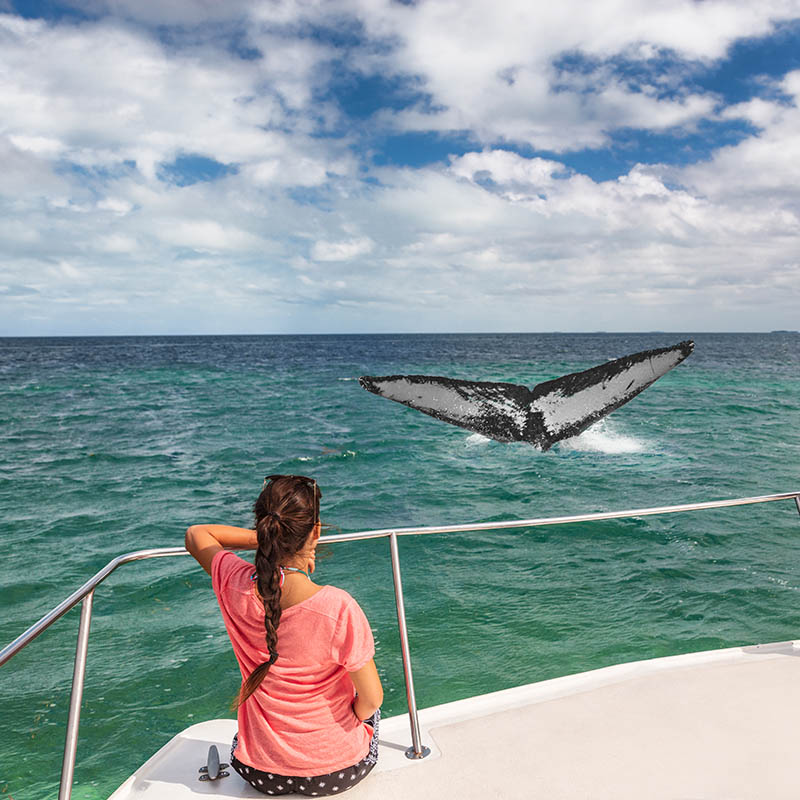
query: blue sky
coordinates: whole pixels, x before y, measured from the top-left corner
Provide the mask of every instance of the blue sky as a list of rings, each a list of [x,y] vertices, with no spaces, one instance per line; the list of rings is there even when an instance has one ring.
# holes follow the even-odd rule
[[[800,0],[788,2],[565,0],[553,8],[521,1],[271,0],[260,2],[93,0],[74,2],[0,1],[0,335],[445,331],[650,330],[765,330],[800,327]]]

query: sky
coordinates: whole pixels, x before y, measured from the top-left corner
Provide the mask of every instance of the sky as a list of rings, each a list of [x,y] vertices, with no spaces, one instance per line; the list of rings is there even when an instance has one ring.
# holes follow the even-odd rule
[[[564,0],[554,3],[510,0],[0,0],[0,336],[71,335],[538,331],[763,331],[800,328],[800,0]]]

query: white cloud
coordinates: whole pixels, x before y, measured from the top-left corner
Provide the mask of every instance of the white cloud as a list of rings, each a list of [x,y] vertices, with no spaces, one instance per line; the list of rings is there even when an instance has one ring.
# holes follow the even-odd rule
[[[12,145],[21,151],[43,156],[52,157],[60,155],[64,150],[63,143],[55,139],[43,136],[10,135],[8,139]]]
[[[714,96],[663,91],[681,85],[677,75],[656,75],[633,87],[610,68],[608,58],[654,59],[669,47],[687,59],[717,59],[737,36],[764,34],[775,21],[800,12],[797,3],[563,3],[531,11],[530,3],[451,3],[435,0],[411,6],[375,0],[215,4],[107,2],[93,6],[127,19],[60,25],[0,16],[0,157],[3,178],[0,184],[0,314],[7,322],[0,332],[66,332],[81,324],[74,307],[99,330],[226,330],[675,328],[792,327],[800,292],[800,165],[800,72],[787,75],[777,87],[789,100],[754,100],[721,111]],[[371,167],[359,134],[323,94],[333,46],[302,34],[303,20],[346,28],[359,19],[372,41],[347,53],[356,68],[414,76],[432,97],[432,107],[385,113],[363,125],[462,130],[481,146],[427,168]],[[708,162],[684,167],[640,164],[615,181],[598,182],[554,159],[521,156],[507,145],[518,140],[556,151],[603,143],[609,131],[622,125],[659,131],[676,125],[688,128],[708,116],[749,121],[758,131],[736,145],[718,149]],[[160,177],[163,166],[182,154],[198,154],[236,168],[224,178],[183,187]],[[226,30],[242,25],[244,44],[262,55],[243,61],[205,30],[190,27],[200,12]],[[583,73],[558,74],[552,60],[567,50],[598,58]],[[165,45],[144,24],[188,25],[178,46]]]
[[[213,219],[197,219],[190,221],[167,221],[159,227],[157,234],[160,240],[170,245],[189,248],[201,252],[249,251],[259,244],[258,238],[232,226],[224,226]]]
[[[312,187],[324,185],[332,174],[345,174],[356,171],[351,158],[343,157],[334,162],[308,156],[297,155],[287,146],[283,155],[266,160],[252,162],[244,168],[245,175],[256,185],[263,185],[305,187]]]
[[[656,130],[693,123],[712,112],[714,98],[700,95],[660,97],[653,86],[630,87],[603,66],[603,60],[618,56],[646,60],[665,49],[689,60],[707,61],[721,57],[736,38],[768,34],[776,22],[798,16],[799,3],[786,0],[754,4],[728,1],[654,3],[647,0],[588,3],[572,0],[548,6],[517,0],[492,4],[490,12],[483,0],[437,0],[411,5],[363,0],[359,5],[369,31],[397,42],[397,46],[385,59],[384,69],[400,74],[419,76],[435,110],[416,110],[384,115],[383,123],[410,130],[469,131],[483,142],[516,141],[555,151],[603,145],[608,131],[621,127],[639,126]],[[554,72],[553,61],[565,52],[600,59],[600,66],[589,74],[590,93],[578,92],[587,75],[567,75],[565,90],[553,91],[554,84],[566,80]]]
[[[500,80],[484,82],[481,93],[474,89],[464,98],[442,98],[443,108],[432,113],[415,109],[381,113],[381,123],[407,131],[432,130],[442,132],[469,131],[478,141],[519,143],[554,152],[600,147],[606,144],[612,131],[627,128],[641,128],[658,131],[677,126],[690,126],[711,115],[714,109],[714,98],[692,95],[676,99],[661,99],[641,91],[632,91],[612,80],[587,96],[575,90],[553,93],[548,82],[536,74],[546,70],[545,65],[538,65],[521,74],[512,86]]]
[[[78,26],[54,26],[0,15],[0,40],[5,78],[0,94],[0,113],[6,134],[17,148],[46,156],[58,156],[88,167],[108,167],[130,159],[146,175],[152,178],[160,162],[169,162],[182,153],[197,153],[229,164],[274,155],[286,158],[304,150],[319,152],[319,145],[309,145],[304,132],[286,110],[300,108],[311,100],[307,73],[326,50],[313,44],[271,41],[267,59],[245,61],[205,45],[171,52],[144,33],[105,23],[88,23]]]
[[[472,152],[451,160],[451,170],[453,174],[475,181],[485,174],[498,184],[506,184],[526,186],[532,189],[544,189],[553,185],[557,174],[566,172],[561,163],[540,158],[526,158],[512,152],[501,150],[487,150],[482,152]]]
[[[728,110],[730,117],[742,117],[760,128],[758,135],[750,137],[736,145],[720,148],[709,162],[691,166],[681,171],[678,179],[717,202],[734,203],[739,207],[758,212],[770,211],[782,227],[790,221],[784,215],[787,211],[793,215],[800,213],[800,108],[800,70],[789,73],[777,86],[788,96],[788,102],[758,100],[735,106]]]
[[[133,205],[128,201],[124,199],[111,196],[105,198],[98,202],[97,207],[98,211],[110,211],[122,217],[133,209]]]
[[[359,256],[370,254],[374,246],[374,241],[364,237],[342,241],[316,241],[312,248],[311,255],[313,260],[322,262],[335,261],[350,261]]]

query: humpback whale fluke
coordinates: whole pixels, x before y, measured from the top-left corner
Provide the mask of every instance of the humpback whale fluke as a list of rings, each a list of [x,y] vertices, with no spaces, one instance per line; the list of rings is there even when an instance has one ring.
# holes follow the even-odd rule
[[[600,419],[626,403],[691,354],[695,345],[691,340],[672,346],[631,354],[595,367],[538,384],[531,390],[524,386],[508,383],[468,381],[444,377],[419,375],[363,376],[359,378],[360,385],[371,392],[403,404],[441,420],[499,441],[525,441],[544,451],[560,440],[576,436]]]

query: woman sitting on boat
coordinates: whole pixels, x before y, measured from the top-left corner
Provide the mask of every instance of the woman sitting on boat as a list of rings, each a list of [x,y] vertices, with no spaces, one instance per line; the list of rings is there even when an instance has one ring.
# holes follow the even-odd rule
[[[272,796],[294,792],[317,797],[341,793],[361,781],[377,762],[377,725],[383,692],[374,662],[374,642],[368,622],[357,602],[342,588],[314,585],[315,552],[320,533],[319,508],[321,493],[315,481],[303,476],[269,475],[254,506],[255,530],[219,525],[192,525],[186,532],[186,548],[209,574],[244,681],[237,698],[238,728],[232,751],[232,766],[256,789]],[[256,548],[254,566],[224,548]]]

